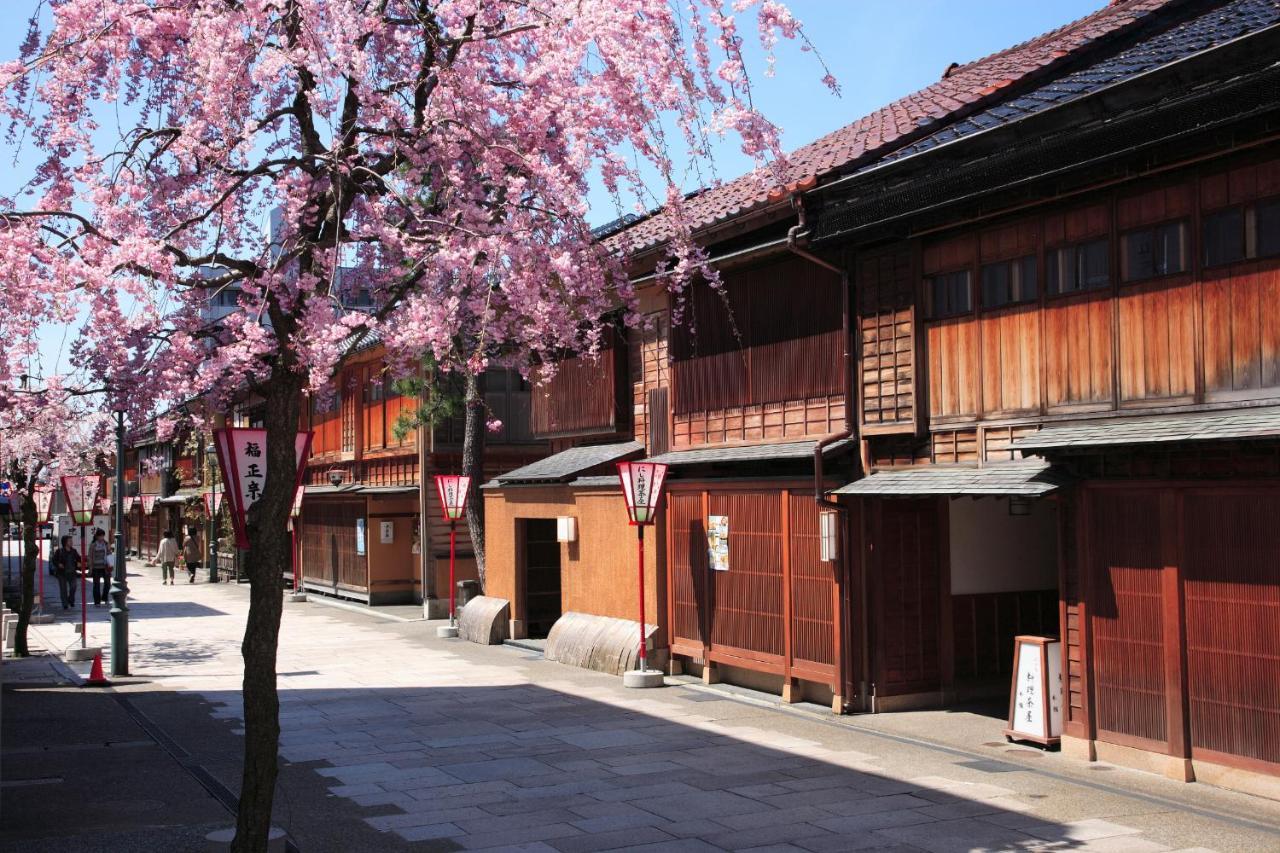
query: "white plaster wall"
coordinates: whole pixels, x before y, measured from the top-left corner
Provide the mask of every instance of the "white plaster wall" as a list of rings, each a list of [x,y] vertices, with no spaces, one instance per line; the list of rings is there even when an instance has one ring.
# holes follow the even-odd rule
[[[1058,586],[1057,553],[1057,515],[1055,502],[1042,499],[1032,501],[1030,516],[1009,516],[1007,498],[960,498],[949,501],[951,586],[953,595],[981,593],[1052,589]]]

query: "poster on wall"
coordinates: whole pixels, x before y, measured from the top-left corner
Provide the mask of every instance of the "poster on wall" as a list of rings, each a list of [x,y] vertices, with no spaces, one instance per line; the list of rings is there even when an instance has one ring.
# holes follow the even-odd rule
[[[394,521],[380,521],[380,543],[385,545],[394,543]]]
[[[709,565],[715,571],[729,571],[729,517],[724,515],[713,515],[708,517],[707,532]]]
[[[1015,639],[1015,678],[1011,688],[1009,724],[1004,733],[1009,740],[1025,740],[1047,745],[1059,743],[1062,727],[1061,644],[1056,638],[1018,635]]]
[[[357,555],[366,555],[366,521],[363,517],[356,520],[356,551]]]

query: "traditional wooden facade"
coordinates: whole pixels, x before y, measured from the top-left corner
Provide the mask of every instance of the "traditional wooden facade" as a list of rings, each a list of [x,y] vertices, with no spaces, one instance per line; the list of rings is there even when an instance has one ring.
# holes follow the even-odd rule
[[[1015,634],[1062,636],[1066,749],[1238,785],[1250,772],[1280,775],[1280,675],[1273,650],[1280,633],[1280,539],[1267,526],[1280,485],[1280,111],[1276,6],[1247,0],[1122,0],[1074,24],[950,72],[936,84],[792,154],[785,190],[765,196],[745,178],[690,198],[689,215],[725,282],[722,290],[694,286],[678,311],[652,289],[644,292],[647,327],[626,332],[632,410],[579,423],[583,405],[551,389],[545,423],[576,423],[560,446],[643,444],[646,455],[672,464],[656,577],[659,631],[677,665],[798,695],[830,697],[838,710],[889,710],[990,692],[1006,696]],[[487,505],[507,515],[489,534],[514,543],[493,573],[520,621],[519,476],[488,491]],[[554,479],[538,483],[541,514],[575,515],[573,489],[611,487],[567,458]],[[642,285],[667,233],[661,211],[607,239],[630,257]],[[709,567],[705,535],[711,518],[729,518],[729,571]],[[817,559],[818,525],[824,510],[843,517],[837,560]],[[580,567],[622,589],[630,572],[604,558]],[[613,616],[614,602],[576,597],[573,607]],[[573,393],[614,397],[604,386]]]
[[[864,478],[839,489],[864,596],[850,600],[850,620],[865,623],[866,649],[846,673],[850,691],[878,710],[956,695],[1006,673],[1013,634],[1042,633],[1062,636],[1064,749],[1167,773],[1265,790],[1248,773],[1280,775],[1280,672],[1272,652],[1280,630],[1280,540],[1264,521],[1280,490],[1280,159],[1273,68],[1277,9],[1244,1],[1169,5],[1144,31],[1010,101],[915,141],[872,170],[855,168],[808,195],[810,246],[843,257],[855,284]]]
[[[405,603],[426,599],[434,615],[448,611],[448,533],[431,477],[436,473],[457,473],[461,468],[462,416],[431,429],[411,428],[398,437],[397,420],[416,411],[417,400],[401,395],[386,368],[384,348],[377,343],[351,355],[341,366],[331,398],[307,400],[302,428],[314,431],[312,454],[305,472],[301,518],[296,523],[300,570],[305,590],[378,604]],[[542,453],[529,431],[529,391],[519,376],[504,370],[490,370],[485,379],[486,404],[492,417],[503,422],[502,431],[486,436],[486,467],[495,473],[531,459]],[[457,580],[476,579],[475,558],[465,523],[458,527]]]

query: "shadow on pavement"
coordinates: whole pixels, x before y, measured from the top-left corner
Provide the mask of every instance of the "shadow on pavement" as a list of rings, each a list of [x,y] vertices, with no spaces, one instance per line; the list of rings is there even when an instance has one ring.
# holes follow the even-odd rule
[[[501,687],[435,687],[392,689],[281,689],[281,772],[276,818],[303,851],[417,850],[444,851],[522,845],[518,850],[570,852],[588,850],[703,851],[780,845],[777,850],[840,851],[858,849],[952,851],[995,850],[1090,850],[1089,840],[1109,836],[1115,843],[1138,831],[1101,822],[1089,831],[1028,816],[1029,805],[993,775],[991,784],[934,777],[899,780],[875,765],[875,757],[795,739],[785,752],[759,741],[789,739],[774,732],[663,717],[557,690],[524,684]],[[127,700],[188,752],[184,762],[207,773],[232,793],[239,785],[239,693],[134,692]],[[6,788],[4,841],[67,830],[67,814],[43,827],[28,819],[11,828],[8,815],[22,814],[22,804],[9,796],[54,796],[28,788]],[[58,693],[69,706],[92,701],[93,693]],[[153,820],[165,813],[159,805],[151,815],[115,816],[118,822]],[[135,796],[157,801],[150,782]]]

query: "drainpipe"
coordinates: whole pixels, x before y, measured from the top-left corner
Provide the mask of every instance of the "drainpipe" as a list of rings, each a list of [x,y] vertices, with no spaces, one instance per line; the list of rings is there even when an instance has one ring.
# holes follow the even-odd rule
[[[815,501],[819,508],[831,510],[840,514],[844,533],[840,538],[841,562],[847,569],[852,566],[852,555],[848,537],[849,517],[848,507],[825,496],[824,452],[831,444],[851,437],[854,433],[854,411],[853,360],[850,336],[850,304],[848,275],[846,270],[830,263],[800,246],[800,236],[805,230],[805,212],[800,192],[792,193],[792,204],[797,216],[796,224],[789,229],[787,236],[787,248],[794,254],[840,276],[843,357],[841,364],[844,393],[844,429],[826,434],[816,442],[814,453],[814,479]],[[860,598],[862,637],[861,645],[864,660],[867,652],[867,621],[865,583]],[[843,607],[840,617],[843,621],[842,637],[850,637],[850,626],[847,619],[848,609]],[[842,696],[842,703],[848,708],[850,696]],[[843,690],[845,676],[842,672],[841,678]],[[848,671],[846,662],[841,668]],[[865,697],[865,680],[862,691]]]

